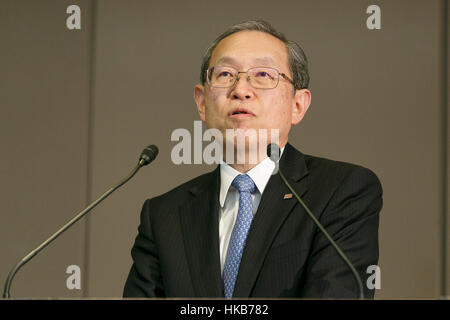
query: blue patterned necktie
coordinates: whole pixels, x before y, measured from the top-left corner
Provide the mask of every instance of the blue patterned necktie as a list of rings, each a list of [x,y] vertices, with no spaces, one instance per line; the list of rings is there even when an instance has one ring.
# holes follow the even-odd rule
[[[246,174],[240,174],[232,181],[232,186],[236,188],[239,192],[239,207],[237,216],[228,247],[227,254],[225,261],[223,273],[224,291],[225,298],[231,298],[233,294],[235,284],[243,251],[248,233],[253,217],[253,204],[251,196],[255,189],[255,182]]]

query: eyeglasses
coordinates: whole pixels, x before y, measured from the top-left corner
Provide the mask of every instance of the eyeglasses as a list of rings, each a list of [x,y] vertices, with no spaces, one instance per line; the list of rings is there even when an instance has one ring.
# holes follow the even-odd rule
[[[238,79],[240,73],[245,73],[247,76],[247,80],[252,87],[258,89],[273,89],[279,84],[279,75],[294,85],[294,83],[286,74],[278,72],[276,69],[267,67],[250,68],[245,72],[240,72],[231,67],[219,66],[215,66],[207,70],[207,82],[211,87],[220,88],[228,88],[234,86]]]

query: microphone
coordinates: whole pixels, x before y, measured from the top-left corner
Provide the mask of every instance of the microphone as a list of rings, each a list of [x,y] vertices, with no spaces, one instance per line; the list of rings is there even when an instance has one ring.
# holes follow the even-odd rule
[[[138,163],[128,176],[124,178],[117,184],[108,190],[96,200],[83,210],[40,245],[29,253],[17,263],[15,267],[10,272],[5,283],[3,298],[7,299],[10,298],[10,288],[14,277],[18,270],[29,261],[54,240],[84,216],[113,192],[132,178],[138,171],[142,167],[152,162],[158,154],[158,148],[154,145],[150,145],[142,151]]]
[[[280,149],[278,145],[274,143],[270,143],[267,148],[267,154],[270,159],[275,162],[280,176],[285,184],[293,194],[300,204],[301,204],[308,214],[333,246],[341,257],[345,262],[351,270],[353,274],[358,285],[359,295],[359,299],[364,299],[364,294],[362,282],[360,277],[358,273],[352,264],[344,253],[339,247],[336,243],[331,237],[322,225],[313,214],[299,196],[294,189],[289,183],[282,172],[277,163],[280,157]]]
[[[155,159],[158,154],[159,150],[158,149],[155,145],[150,145],[143,150],[140,156],[139,163],[142,166],[148,165],[150,163]]]

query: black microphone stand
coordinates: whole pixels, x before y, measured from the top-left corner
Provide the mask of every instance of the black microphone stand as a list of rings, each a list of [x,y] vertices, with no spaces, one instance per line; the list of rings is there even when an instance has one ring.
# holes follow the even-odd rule
[[[149,147],[146,148],[139,161],[135,168],[131,172],[131,173],[119,182],[119,183],[108,190],[96,200],[93,202],[86,208],[78,214],[71,220],[68,222],[50,237],[41,244],[18,262],[14,268],[10,272],[5,283],[3,298],[6,299],[10,298],[10,289],[12,281],[15,275],[20,268],[30,260],[59,236],[90,211],[113,192],[124,184],[134,176],[142,166],[144,166],[151,162],[156,156],[158,152],[156,146],[150,146],[156,148],[156,151],[152,150],[150,151],[156,154],[150,156],[144,154]]]
[[[361,278],[353,265],[342,250],[340,248],[328,233],[322,225],[310,210],[287,180],[279,167],[278,162],[280,158],[280,150],[277,144],[272,143],[268,145],[267,150],[267,155],[276,165],[275,169],[279,174],[285,184],[293,194],[297,200],[307,212],[310,217],[332,245],[337,252],[347,265],[351,271],[357,283],[358,289],[358,299],[364,299],[364,292],[362,283]]]

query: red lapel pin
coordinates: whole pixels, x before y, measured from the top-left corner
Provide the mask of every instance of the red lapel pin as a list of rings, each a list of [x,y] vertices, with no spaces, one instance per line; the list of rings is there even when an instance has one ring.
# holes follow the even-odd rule
[[[284,199],[290,199],[294,196],[290,193],[289,194],[285,194],[283,198]]]

